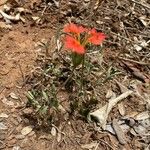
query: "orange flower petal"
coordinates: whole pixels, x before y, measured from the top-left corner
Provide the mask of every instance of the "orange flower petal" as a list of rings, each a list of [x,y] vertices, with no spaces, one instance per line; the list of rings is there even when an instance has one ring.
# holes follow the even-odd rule
[[[89,32],[90,36],[88,39],[88,43],[89,42],[93,44],[98,45],[102,43],[106,37],[103,33],[98,32],[94,29],[93,29]]]
[[[72,51],[77,53],[80,54],[84,54],[85,53],[85,49],[84,48],[77,40],[70,36],[66,36],[65,39],[65,47],[68,49],[72,50]]]
[[[64,28],[64,32],[69,33],[74,33],[79,34],[86,31],[86,29],[84,27],[75,25],[76,24],[71,23],[69,24],[67,24]]]

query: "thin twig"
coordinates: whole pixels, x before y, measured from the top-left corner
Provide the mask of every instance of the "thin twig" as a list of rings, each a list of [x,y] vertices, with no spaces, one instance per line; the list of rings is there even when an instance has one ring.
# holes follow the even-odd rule
[[[65,86],[70,79],[72,78],[74,73],[75,67],[74,67],[71,74],[65,82],[64,82],[63,86]]]
[[[115,150],[109,143],[101,139],[98,140],[101,142],[102,142],[108,146],[113,150]]]
[[[52,127],[56,128],[58,132],[64,135],[67,135],[65,133],[61,131],[58,127],[53,124],[52,123]]]
[[[7,70],[9,71],[2,73],[4,72],[0,72],[0,75],[4,76],[5,75],[9,74],[10,72],[13,68],[14,67],[10,68],[10,70]]]
[[[74,67],[71,74],[67,79],[62,85],[56,92],[55,94],[59,94],[58,93],[68,82],[73,76],[75,68],[76,67]]]
[[[148,4],[144,4],[140,2],[134,0],[130,0],[133,2],[147,8],[150,10],[150,6]]]
[[[97,149],[100,143],[98,141],[97,145],[96,145],[94,150],[98,150]]]
[[[5,50],[1,51],[0,56],[6,51],[3,51]]]
[[[131,62],[141,65],[149,66],[150,64],[150,63],[143,62],[129,59],[127,58],[119,57],[119,59],[120,59]]]
[[[46,10],[48,6],[46,4],[44,8],[42,11],[41,16],[43,16],[45,11],[46,11]]]
[[[18,64],[21,74],[23,81],[24,83],[25,80],[25,76],[22,69],[20,64]]]
[[[141,47],[149,50],[150,49],[146,47],[141,45],[141,44],[131,40],[131,39],[125,37],[117,34],[113,32],[110,32],[113,34],[123,39],[125,39],[125,40],[130,42],[136,44]]]
[[[0,9],[0,13],[3,17],[8,19],[9,20],[17,21],[20,20],[20,13],[16,14],[16,16],[9,15],[4,12],[1,10]]]
[[[2,87],[1,91],[0,89],[0,95],[5,89],[5,87]]]

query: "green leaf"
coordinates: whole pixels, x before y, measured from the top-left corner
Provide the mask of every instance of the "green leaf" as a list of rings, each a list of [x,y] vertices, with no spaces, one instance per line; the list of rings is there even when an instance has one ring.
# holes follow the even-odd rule
[[[48,103],[48,96],[46,92],[42,90],[42,93],[44,98]]]
[[[43,106],[42,110],[41,108],[41,113],[42,115],[46,115],[48,108],[48,106]]]
[[[74,53],[72,53],[72,60],[74,67],[76,67],[82,63],[84,56],[85,55]]]
[[[34,96],[31,91],[28,91],[27,94],[27,98],[30,100],[34,100],[35,99]]]

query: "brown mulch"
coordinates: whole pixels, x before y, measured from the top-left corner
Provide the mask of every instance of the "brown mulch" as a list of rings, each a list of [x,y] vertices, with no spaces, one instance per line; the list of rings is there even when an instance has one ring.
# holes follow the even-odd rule
[[[136,84],[129,84],[138,82],[138,90],[142,96],[145,95],[149,96],[150,54],[149,56],[150,42],[150,4],[148,0],[131,1],[125,0],[120,1],[116,0],[109,1],[107,0],[86,0],[82,1],[78,0],[63,0],[59,1],[55,0],[50,1],[38,0],[30,1],[32,0],[23,1],[13,0],[9,0],[5,3],[12,9],[7,13],[14,15],[16,12],[16,8],[22,7],[28,10],[20,15],[25,19],[25,22],[19,21],[12,22],[9,24],[13,27],[9,29],[0,26],[0,114],[3,113],[9,115],[4,117],[0,117],[0,123],[2,123],[8,128],[3,130],[0,129],[0,149],[13,150],[21,149],[24,150],[38,150],[61,149],[66,150],[89,149],[102,149],[126,149],[131,150],[137,149],[141,150],[149,147],[149,139],[143,136],[135,135],[128,131],[126,135],[128,139],[127,145],[121,145],[116,136],[108,132],[100,130],[95,123],[91,122],[89,123],[78,117],[72,116],[68,119],[59,123],[58,130],[54,136],[51,135],[51,129],[39,129],[34,128],[28,135],[21,134],[23,128],[34,125],[34,120],[33,122],[27,118],[23,118],[23,111],[27,102],[26,93],[30,86],[30,83],[26,86],[26,76],[32,72],[37,64],[35,61],[39,53],[39,49],[37,49],[37,43],[45,39],[48,41],[62,28],[64,24],[70,21],[90,27],[94,27],[99,31],[103,32],[108,36],[103,46],[104,48],[104,66],[108,67],[112,66],[122,72],[121,76],[116,76],[115,79],[103,85],[99,92],[101,101],[99,101],[100,104],[104,104],[108,101],[105,96],[109,88],[112,89],[117,95],[119,90],[115,80],[121,82],[127,87],[132,89]],[[149,111],[148,103],[138,96],[134,95],[126,99],[123,103],[126,111],[126,115],[132,116],[142,112]],[[124,117],[120,115],[117,105],[112,111],[108,119],[108,123],[111,124],[113,119],[115,118],[119,119]],[[0,22],[7,22],[0,14]],[[38,21],[33,19],[32,17],[40,17]],[[64,97],[62,99],[67,99],[66,93],[63,93]],[[0,3],[0,10],[4,5]],[[16,96],[11,96],[13,92]],[[139,122],[136,122],[137,127]]]

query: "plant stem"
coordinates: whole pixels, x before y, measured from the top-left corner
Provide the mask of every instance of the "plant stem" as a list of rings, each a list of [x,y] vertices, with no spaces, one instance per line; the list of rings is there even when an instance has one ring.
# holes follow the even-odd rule
[[[82,69],[81,82],[81,88],[80,86],[81,92],[83,90],[83,86],[84,82],[83,77],[84,79],[84,71],[85,59],[85,54],[84,54],[82,62]]]
[[[74,71],[76,67],[73,67],[71,75],[67,78],[67,79],[62,85],[56,92],[56,96],[60,90],[66,85],[69,80],[73,77]]]
[[[65,86],[69,80],[73,77],[74,71],[76,67],[73,67],[71,75],[70,75],[64,83],[63,86]]]

